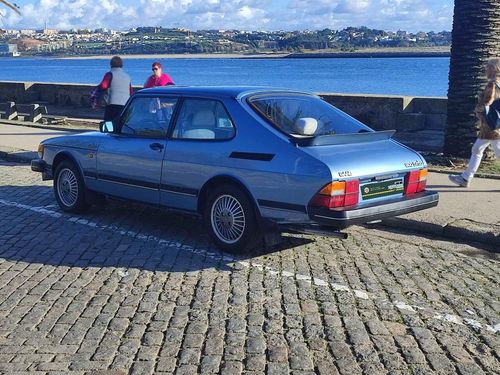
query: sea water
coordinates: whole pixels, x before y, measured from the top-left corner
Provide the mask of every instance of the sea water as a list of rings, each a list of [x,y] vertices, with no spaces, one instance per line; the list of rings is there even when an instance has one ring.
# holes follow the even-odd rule
[[[263,58],[259,59],[225,58],[157,58],[153,56],[143,59],[129,59],[123,55],[125,71],[131,76],[133,85],[143,85],[147,77],[151,72],[151,63],[158,60],[163,64],[164,72],[168,73],[178,85],[251,85],[294,89],[304,91],[317,92],[425,96],[447,96],[449,58],[435,57],[409,58],[400,57],[394,58]],[[109,60],[103,59],[10,58],[0,58],[0,80],[46,82],[82,83],[97,84],[109,67]]]

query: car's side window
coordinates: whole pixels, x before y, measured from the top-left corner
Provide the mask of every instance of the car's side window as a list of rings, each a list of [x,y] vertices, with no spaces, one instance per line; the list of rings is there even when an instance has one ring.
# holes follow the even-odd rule
[[[216,100],[202,99],[184,99],[172,136],[175,139],[189,139],[218,140],[231,139],[235,133],[235,127],[227,111],[222,103]]]
[[[120,125],[121,129],[120,133],[122,134],[156,138],[162,138],[166,136],[167,130],[177,102],[177,98],[165,97],[138,97],[130,103],[122,117]]]

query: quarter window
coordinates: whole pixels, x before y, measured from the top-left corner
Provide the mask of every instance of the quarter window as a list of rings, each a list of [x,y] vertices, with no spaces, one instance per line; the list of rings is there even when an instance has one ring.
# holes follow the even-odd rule
[[[164,138],[165,136],[177,102],[177,98],[153,97],[141,97],[133,100],[126,110],[122,118],[121,125],[121,133],[124,134],[155,138]]]
[[[220,140],[229,139],[233,137],[235,133],[235,129],[232,121],[228,113],[221,102],[213,100],[201,99],[185,99],[180,112],[174,129],[172,135],[173,139],[191,139],[214,140]]]

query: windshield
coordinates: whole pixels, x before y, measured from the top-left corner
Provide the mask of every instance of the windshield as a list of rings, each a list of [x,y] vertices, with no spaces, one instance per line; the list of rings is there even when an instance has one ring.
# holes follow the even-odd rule
[[[298,95],[267,95],[265,96],[257,96],[249,98],[249,103],[255,111],[284,133],[297,137],[312,137],[324,135],[343,134],[349,134],[367,131],[372,131],[370,128],[316,96]]]

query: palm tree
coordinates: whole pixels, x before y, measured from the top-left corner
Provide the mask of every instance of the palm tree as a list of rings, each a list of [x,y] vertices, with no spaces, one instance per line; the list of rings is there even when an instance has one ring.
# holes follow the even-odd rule
[[[1,0],[0,0],[0,4],[2,4],[6,6],[11,9],[19,15],[21,15],[20,11],[19,10],[19,6],[18,8],[17,4],[8,2],[9,1]]]
[[[471,145],[476,140],[476,130],[477,122],[474,115],[474,109],[477,102],[477,95],[485,84],[484,69],[485,62],[490,58],[500,56],[500,0],[455,0],[454,11],[448,97],[448,115],[444,150],[446,155],[464,157],[469,157]]]

